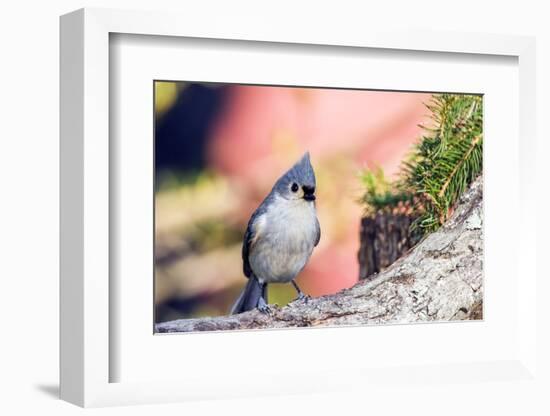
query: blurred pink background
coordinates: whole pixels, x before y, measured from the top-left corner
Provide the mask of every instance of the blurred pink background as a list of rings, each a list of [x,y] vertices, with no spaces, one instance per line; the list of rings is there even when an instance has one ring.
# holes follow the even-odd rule
[[[363,192],[357,173],[366,167],[382,167],[388,178],[397,175],[400,165],[413,143],[417,141],[422,132],[419,124],[427,122],[427,110],[424,104],[429,101],[431,94],[351,90],[229,85],[224,87],[224,104],[212,122],[206,139],[205,152],[206,164],[216,177],[224,178],[228,188],[227,197],[218,204],[227,202],[222,221],[234,225],[243,232],[251,214],[270,190],[276,180],[306,151],[310,151],[317,178],[317,209],[323,235],[308,264],[297,280],[304,291],[313,296],[333,293],[357,283],[359,272],[357,256],[359,245],[359,230],[362,208],[358,201]],[[221,289],[220,281],[225,279],[232,288],[232,298],[245,283],[245,276],[241,273],[240,240],[231,258],[235,257],[235,265],[227,266],[219,261],[211,279],[210,292]],[[181,297],[191,292],[187,289],[180,289]],[[177,278],[186,279],[180,267]],[[185,205],[181,202],[178,207],[185,212]]]
[[[345,189],[325,189],[332,181],[319,177],[317,206],[323,231],[323,243],[317,248],[300,281],[308,292],[314,295],[333,293],[345,287],[352,286],[358,279],[358,263],[356,258],[359,247],[359,226],[361,207],[353,201],[361,195],[354,173],[364,166],[381,166],[389,177],[396,173],[403,158],[412,144],[422,134],[419,125],[427,112],[424,104],[432,96],[428,94],[349,90],[243,86],[231,87],[229,102],[216,127],[208,151],[209,159],[216,170],[250,186],[251,197],[252,205],[245,208],[243,214],[248,215],[249,210],[260,201],[278,174],[283,171],[306,150],[310,150],[314,167],[340,159],[344,166],[333,173],[345,177],[332,182],[345,185]],[[334,221],[339,222],[338,213],[334,208],[347,211],[341,228],[329,225]],[[322,197],[330,194],[341,200],[336,204]],[[258,174],[272,171],[273,175]]]

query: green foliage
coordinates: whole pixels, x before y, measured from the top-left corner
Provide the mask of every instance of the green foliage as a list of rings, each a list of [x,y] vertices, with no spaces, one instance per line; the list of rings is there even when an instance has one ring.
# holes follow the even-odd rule
[[[364,205],[366,215],[373,214],[378,211],[398,206],[400,202],[405,203],[412,201],[412,195],[406,190],[401,187],[391,183],[385,176],[382,168],[378,167],[372,170],[366,169],[360,173],[360,179],[365,189],[361,201]]]
[[[413,229],[420,229],[423,234],[438,229],[448,217],[454,205],[459,197],[482,171],[483,131],[482,97],[473,95],[439,94],[433,96],[427,107],[430,111],[432,126],[422,126],[425,132],[403,165],[400,179],[390,184],[379,171],[366,171],[362,175],[365,192],[363,200],[367,207],[367,212],[394,206],[402,199],[412,201],[413,213],[417,218],[413,224]]]

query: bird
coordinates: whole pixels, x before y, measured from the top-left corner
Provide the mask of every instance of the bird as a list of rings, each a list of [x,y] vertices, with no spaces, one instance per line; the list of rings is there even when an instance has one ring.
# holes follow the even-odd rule
[[[307,151],[297,162],[276,181],[272,189],[251,216],[244,235],[242,249],[243,271],[248,280],[245,287],[231,308],[231,314],[236,314],[255,309],[268,314],[272,312],[267,301],[267,284],[272,283],[292,283],[300,300],[308,299],[294,280],[304,268],[321,238],[321,228],[316,212],[316,178],[310,159],[310,155]]]

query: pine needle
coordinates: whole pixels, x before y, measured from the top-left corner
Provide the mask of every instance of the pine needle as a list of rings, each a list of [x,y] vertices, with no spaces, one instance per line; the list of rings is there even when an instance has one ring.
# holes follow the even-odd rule
[[[363,199],[366,215],[382,210],[394,208],[399,202],[406,201],[412,205],[412,211],[416,219],[412,225],[412,230],[419,229],[423,234],[434,231],[441,226],[448,217],[458,198],[482,171],[483,131],[482,97],[477,95],[437,94],[426,104],[433,124],[426,127],[422,126],[424,133],[412,150],[402,166],[400,179],[392,183],[386,180],[380,168],[375,171],[366,171],[362,174],[365,192]]]

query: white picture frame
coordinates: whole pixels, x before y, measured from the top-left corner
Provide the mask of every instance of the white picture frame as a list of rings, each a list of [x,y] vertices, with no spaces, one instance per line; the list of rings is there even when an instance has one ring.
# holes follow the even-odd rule
[[[468,54],[474,61],[477,55],[507,56],[517,59],[519,92],[517,117],[519,126],[520,150],[518,157],[518,212],[526,214],[533,200],[532,183],[529,179],[534,171],[535,113],[535,43],[533,38],[516,36],[458,33],[434,33],[417,31],[389,32],[365,29],[331,33],[319,28],[304,33],[297,28],[255,24],[246,20],[236,23],[220,19],[207,24],[200,18],[175,14],[99,9],[83,9],[61,17],[61,340],[61,398],[81,406],[98,406],[190,400],[200,398],[238,397],[268,394],[283,394],[315,392],[392,382],[396,377],[403,382],[410,379],[411,367],[395,368],[369,366],[351,369],[349,365],[321,369],[317,372],[306,366],[303,376],[290,381],[284,373],[264,372],[270,383],[260,383],[245,376],[235,378],[232,374],[222,374],[216,382],[197,371],[187,378],[179,374],[169,377],[170,370],[152,379],[113,382],[112,366],[121,358],[112,347],[112,315],[117,308],[112,295],[115,289],[109,279],[114,264],[109,253],[110,235],[113,220],[110,216],[110,174],[114,169],[109,146],[110,54],[110,35],[119,34],[240,41],[278,43],[283,50],[289,44],[328,46],[342,48],[419,51],[441,54]],[[519,381],[536,377],[536,306],[535,300],[536,277],[534,255],[526,242],[534,241],[534,216],[521,214],[514,254],[524,273],[517,284],[511,339],[516,344],[492,360],[485,359],[457,362],[441,360],[438,364],[419,361],[414,368],[414,379],[421,385],[443,380],[467,379],[471,382],[502,379]],[[320,337],[320,332],[340,337],[329,330],[303,332],[302,338]],[[267,335],[253,335],[276,342],[281,333],[272,332]],[[166,336],[161,338],[164,344],[176,342],[176,337]],[[418,326],[417,331],[429,332],[428,326]],[[478,371],[480,377],[470,377]]]

